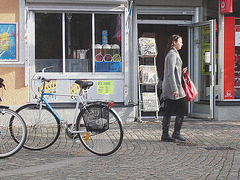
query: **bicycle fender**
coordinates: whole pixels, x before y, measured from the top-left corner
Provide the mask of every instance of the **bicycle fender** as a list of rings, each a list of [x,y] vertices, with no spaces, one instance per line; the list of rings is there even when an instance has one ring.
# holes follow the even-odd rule
[[[124,125],[123,122],[121,118],[118,114],[113,108],[108,108],[111,109],[113,111],[120,121],[121,123],[121,125],[124,129]]]

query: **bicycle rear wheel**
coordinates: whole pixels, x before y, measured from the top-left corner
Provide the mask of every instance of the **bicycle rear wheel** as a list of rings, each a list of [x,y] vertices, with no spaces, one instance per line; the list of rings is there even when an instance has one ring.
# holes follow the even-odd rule
[[[22,147],[26,139],[26,136],[27,132],[25,123],[21,116],[18,115],[15,111],[8,109],[4,108],[0,108],[0,158],[5,158],[13,155],[19,151]],[[13,135],[14,133],[14,137],[13,139]],[[17,143],[16,139],[18,139]]]
[[[53,144],[56,141],[60,134],[60,124],[58,120],[49,108],[44,105],[43,105],[41,110],[39,104],[27,104],[25,105],[20,107],[20,108],[16,110],[22,117],[25,121],[27,128],[27,138],[25,143],[23,147],[30,150],[41,150],[47,148]]]
[[[107,106],[99,104],[93,104],[88,106],[87,105],[86,109],[83,109],[80,113],[78,117],[76,125],[77,127],[77,131],[83,131],[79,133],[79,136],[80,140],[86,149],[93,153],[97,155],[104,156],[109,155],[113,153],[118,150],[121,145],[123,138],[123,130],[122,123],[118,117],[112,109]],[[87,123],[86,125],[86,121],[85,117],[86,118],[91,121],[95,121],[96,123],[97,124],[103,122],[105,122],[105,119],[109,118],[109,122],[108,127],[107,129],[98,131],[99,130],[89,130]],[[107,112],[108,117],[106,117],[106,113],[105,114],[103,118],[101,115],[102,111],[103,112]]]

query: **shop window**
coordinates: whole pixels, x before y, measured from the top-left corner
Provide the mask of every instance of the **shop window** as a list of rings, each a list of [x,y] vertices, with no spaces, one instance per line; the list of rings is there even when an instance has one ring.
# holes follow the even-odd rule
[[[235,71],[234,83],[235,95],[235,99],[240,99],[240,18],[236,18],[235,21],[235,62],[234,66],[235,70],[234,73]]]
[[[77,14],[67,13],[65,16],[65,33],[66,31],[65,40],[65,52],[66,66],[65,68],[66,72],[92,72],[92,18],[92,14]]]
[[[120,50],[121,44],[121,16],[119,15],[104,15],[96,14],[95,17],[95,25],[96,31],[95,29],[96,34],[95,41],[96,42],[95,49],[95,72],[121,72],[122,70],[122,62]]]
[[[58,72],[62,72],[63,70],[62,63],[63,65],[62,46],[62,14],[46,13],[47,14],[39,13],[35,15],[35,25],[36,23],[35,32],[35,59],[36,59],[35,63],[36,71],[38,71],[44,67],[51,66],[55,67],[51,71]]]
[[[225,79],[224,84],[225,88],[224,97],[226,99],[240,99],[240,1],[238,0],[233,0],[233,11],[234,12],[223,15],[225,16],[224,24],[225,30],[225,38],[227,35],[227,41],[225,41],[225,46],[229,46],[225,52],[225,61],[229,62],[228,63],[227,65],[228,69],[225,69]],[[235,77],[231,76],[232,72],[233,69],[234,71],[234,76]]]
[[[121,14],[96,14],[90,13],[86,14],[68,13],[63,14],[45,13],[36,13],[36,42],[35,57],[36,71],[44,67],[54,65],[52,72],[122,72],[121,38]],[[62,27],[62,23],[65,23],[63,30]],[[65,34],[64,36],[62,33],[64,29]],[[62,17],[64,17],[64,22],[62,21]],[[62,43],[64,38],[64,47]]]

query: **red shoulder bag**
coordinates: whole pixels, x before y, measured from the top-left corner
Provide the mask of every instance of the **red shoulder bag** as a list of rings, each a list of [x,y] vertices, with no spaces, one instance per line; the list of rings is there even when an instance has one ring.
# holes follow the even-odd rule
[[[184,81],[183,88],[185,92],[187,101],[191,101],[195,99],[194,98],[197,96],[198,92],[197,89],[191,79],[187,71],[184,75],[183,73],[183,79]]]

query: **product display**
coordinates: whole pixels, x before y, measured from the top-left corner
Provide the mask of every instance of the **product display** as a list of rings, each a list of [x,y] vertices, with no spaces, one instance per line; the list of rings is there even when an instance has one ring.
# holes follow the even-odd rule
[[[139,82],[139,95],[140,99],[139,106],[139,117],[141,120],[142,114],[142,112],[155,112],[155,119],[158,119],[158,115],[159,107],[157,92],[158,76],[156,65],[156,59],[157,53],[155,39],[153,38],[148,38],[143,37],[139,38],[139,45],[138,43],[139,51]]]
[[[139,38],[139,47],[140,55],[143,56],[156,56],[157,54],[157,50],[155,40],[154,38],[147,38],[141,37],[143,38]]]
[[[156,93],[142,93],[142,103],[143,101],[142,106],[143,106],[142,109],[144,111],[158,111],[159,107],[158,106],[158,102]]]
[[[158,81],[156,67],[154,66],[146,66],[142,65],[138,68],[140,68],[140,81],[143,83],[157,83]]]

